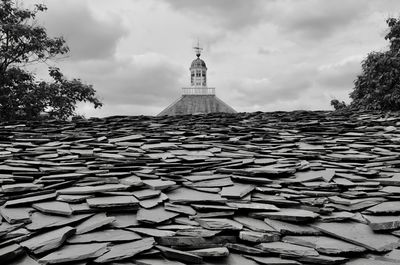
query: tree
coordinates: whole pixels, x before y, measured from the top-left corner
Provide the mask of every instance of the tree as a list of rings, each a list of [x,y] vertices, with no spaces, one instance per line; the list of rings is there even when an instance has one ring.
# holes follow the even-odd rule
[[[340,101],[336,99],[332,99],[330,104],[332,105],[330,106],[333,106],[335,110],[343,110],[347,108],[347,106],[345,102],[343,101],[340,102]]]
[[[353,100],[350,107],[355,109],[372,110],[382,110],[386,111],[395,110],[400,110],[400,25],[400,19],[390,18],[386,20],[389,30],[384,38],[390,42],[389,50],[381,52],[371,52],[362,63],[362,72],[357,78],[354,83],[354,89],[350,94],[350,98]]]
[[[101,107],[102,103],[96,96],[96,92],[91,85],[83,84],[80,79],[67,80],[58,68],[50,67],[49,72],[52,81],[48,82],[37,80],[36,76],[25,69],[27,65],[34,63],[42,63],[68,53],[69,49],[62,37],[50,38],[44,27],[37,25],[36,15],[47,10],[46,6],[38,4],[31,10],[19,7],[14,0],[0,0],[0,120],[25,119],[38,119],[41,113],[47,112],[50,117],[60,119],[65,119],[75,114],[77,102],[88,102],[93,104],[95,108]]]

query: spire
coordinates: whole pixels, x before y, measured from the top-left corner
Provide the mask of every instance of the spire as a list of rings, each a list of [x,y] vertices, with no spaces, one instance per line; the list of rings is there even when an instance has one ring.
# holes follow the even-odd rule
[[[197,41],[197,45],[194,47],[193,48],[195,51],[197,57],[199,58],[201,54],[201,51],[204,49],[202,48],[201,47],[198,39]]]

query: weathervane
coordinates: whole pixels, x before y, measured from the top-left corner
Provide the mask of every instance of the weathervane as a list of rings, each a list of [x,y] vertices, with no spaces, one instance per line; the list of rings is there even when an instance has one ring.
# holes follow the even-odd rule
[[[194,47],[192,48],[195,50],[197,58],[198,57],[200,57],[201,53],[201,51],[204,49],[202,48],[201,47],[198,39],[197,41],[197,45]]]

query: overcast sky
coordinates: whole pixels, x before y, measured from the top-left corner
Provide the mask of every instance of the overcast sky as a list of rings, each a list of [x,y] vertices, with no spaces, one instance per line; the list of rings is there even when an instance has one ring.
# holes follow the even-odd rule
[[[216,88],[216,95],[238,111],[267,111],[305,109],[309,110],[330,109],[330,100],[334,98],[347,101],[355,79],[360,70],[360,63],[371,50],[379,51],[387,48],[387,44],[383,38],[386,31],[386,17],[400,15],[400,0],[192,0],[23,0],[24,5],[28,7],[37,2],[46,4],[49,10],[38,18],[52,36],[64,36],[70,48],[69,57],[56,63],[69,78],[77,77],[94,86],[105,105],[101,110],[95,110],[89,105],[81,105],[78,112],[88,117],[118,115],[155,115],[179,97],[183,86],[189,86],[189,66],[195,56],[192,48],[198,37],[204,48],[202,56],[208,66],[208,85]],[[42,71],[38,66],[37,70],[41,76]]]

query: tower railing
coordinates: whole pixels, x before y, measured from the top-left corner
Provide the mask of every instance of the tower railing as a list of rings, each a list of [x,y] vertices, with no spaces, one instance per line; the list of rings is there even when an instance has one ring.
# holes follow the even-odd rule
[[[183,87],[182,90],[182,95],[215,95],[215,88],[205,87]]]

